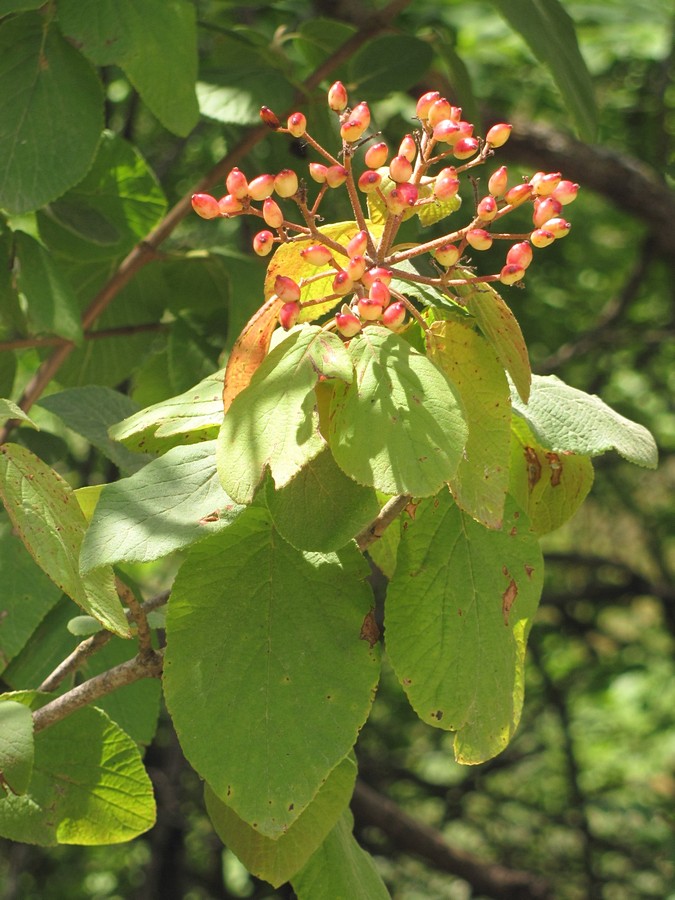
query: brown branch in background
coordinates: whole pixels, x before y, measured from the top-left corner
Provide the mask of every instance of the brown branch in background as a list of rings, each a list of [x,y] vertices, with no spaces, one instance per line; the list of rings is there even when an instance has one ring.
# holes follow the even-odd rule
[[[85,332],[83,336],[83,340],[97,340],[114,337],[121,337],[148,332],[160,332],[168,330],[168,326],[164,323],[152,322],[134,325],[122,326]],[[52,346],[60,346],[74,343],[66,339],[55,336],[48,337],[34,337],[0,341],[0,352],[37,347]]]
[[[476,893],[498,900],[552,900],[551,888],[545,880],[538,876],[481,860],[465,851],[451,847],[438,831],[410,816],[387,797],[377,792],[358,779],[351,805],[358,826],[373,826],[382,831],[396,848],[405,853],[419,857],[439,870],[454,875],[468,882]]]
[[[82,329],[87,332],[116,296],[146,264],[156,257],[158,247],[163,243],[191,210],[191,194],[206,191],[222,179],[252,148],[269,134],[269,128],[263,124],[248,131],[234,147],[187,193],[175,205],[164,218],[124,259],[110,279],[92,300],[82,316]],[[394,0],[370,17],[354,35],[320,65],[303,83],[304,93],[311,91],[335,68],[347,59],[373,35],[390,27],[394,18],[409,4],[411,0]],[[74,344],[68,343],[58,347],[51,357],[44,361],[27,385],[17,404],[26,412],[40,396],[74,349]],[[4,442],[17,422],[12,419],[0,431],[0,443]],[[294,102],[301,100],[304,94],[299,91]]]
[[[151,657],[153,652],[151,631],[148,623],[146,614],[141,603],[138,601],[133,592],[119,577],[116,577],[115,582],[117,593],[123,603],[127,606],[130,617],[136,625],[139,645],[139,657],[143,659]]]

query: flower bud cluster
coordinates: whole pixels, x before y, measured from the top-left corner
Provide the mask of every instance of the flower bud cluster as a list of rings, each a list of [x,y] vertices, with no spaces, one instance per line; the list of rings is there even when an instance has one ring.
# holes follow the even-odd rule
[[[397,264],[429,253],[436,267],[437,275],[412,277],[454,297],[453,287],[465,283],[496,282],[511,286],[523,280],[537,250],[567,235],[571,227],[562,210],[575,199],[579,187],[556,172],[537,172],[529,179],[511,183],[506,165],[490,173],[485,194],[476,198],[473,215],[465,225],[432,240],[398,250],[394,240],[402,220],[418,213],[438,221],[460,206],[461,175],[486,161],[510,138],[511,124],[495,123],[482,138],[474,134],[474,125],[463,118],[461,109],[435,90],[423,94],[416,103],[417,130],[404,135],[395,150],[371,133],[371,112],[364,100],[351,107],[346,87],[338,80],[328,90],[327,103],[335,114],[342,148],[335,156],[310,136],[305,114],[293,111],[284,124],[268,106],[261,109],[261,120],[276,132],[286,133],[310,146],[321,158],[308,163],[309,181],[318,186],[318,194],[310,206],[307,185],[291,168],[249,179],[236,167],[226,176],[226,194],[218,199],[207,193],[194,194],[191,202],[197,214],[207,219],[247,214],[260,217],[266,227],[254,235],[252,243],[255,254],[266,256],[279,244],[303,242],[299,255],[310,273],[297,282],[284,274],[277,277],[274,290],[280,304],[279,321],[286,330],[297,323],[304,307],[346,298],[330,326],[349,339],[369,323],[376,322],[398,331],[409,315],[420,317],[407,297],[391,286],[393,276],[398,284],[412,278],[409,271],[397,268]],[[354,213],[356,234],[343,246],[320,230],[318,208],[327,191],[345,187]],[[474,275],[469,254],[490,249],[497,240],[510,242],[500,271],[485,275]],[[530,204],[532,211],[532,228],[524,233],[505,233],[500,221],[515,209]],[[319,280],[326,285],[324,297],[303,302],[303,287]],[[304,224],[296,224],[286,216],[280,200],[294,203]],[[376,209],[383,224],[375,230],[370,219]]]

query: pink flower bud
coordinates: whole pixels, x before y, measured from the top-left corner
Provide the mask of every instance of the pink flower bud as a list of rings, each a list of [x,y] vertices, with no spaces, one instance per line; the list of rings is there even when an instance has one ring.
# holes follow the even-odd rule
[[[283,329],[287,331],[296,324],[300,314],[300,305],[296,302],[287,302],[280,309],[278,318]]]
[[[412,135],[407,133],[402,140],[399,149],[399,156],[405,157],[411,164],[415,159],[417,152],[417,145]]]
[[[346,267],[347,272],[352,281],[356,281],[360,280],[364,273],[367,265],[365,258],[361,255],[357,255],[350,259]]]
[[[323,164],[313,162],[309,164],[309,173],[312,179],[319,184],[325,183],[326,179],[327,166]]]
[[[456,171],[454,167],[447,167],[440,171],[436,177],[433,189],[434,195],[438,200],[447,200],[457,195],[459,188],[459,181],[456,176]]]
[[[367,166],[372,169],[377,169],[384,165],[387,159],[388,153],[388,148],[385,142],[380,142],[370,146],[366,151],[364,159]]]
[[[346,248],[348,256],[352,258],[363,255],[367,248],[368,236],[368,232],[364,230],[361,230],[349,241]]]
[[[353,282],[349,275],[346,271],[342,270],[342,271],[337,272],[332,281],[332,288],[334,293],[342,296],[350,292],[353,288]]]
[[[331,87],[328,92],[328,104],[330,109],[336,112],[341,112],[348,106],[348,97],[347,92],[342,82],[336,81]]]
[[[440,122],[445,119],[452,119],[452,106],[446,98],[441,97],[433,103],[432,103],[428,110],[427,117],[428,122],[431,127],[435,127]]]
[[[493,240],[491,235],[484,229],[475,228],[468,231],[466,235],[467,243],[474,249],[480,251],[486,250],[491,247]]]
[[[497,203],[494,197],[490,196],[486,196],[477,204],[477,215],[481,220],[490,221],[495,218],[498,210]]]
[[[219,199],[218,204],[221,215],[228,216],[236,214],[242,211],[243,205],[241,201],[231,194],[227,194]]]
[[[348,173],[345,167],[341,165],[328,166],[326,170],[326,181],[330,188],[336,188],[345,183]]]
[[[306,132],[307,122],[305,115],[300,112],[295,112],[288,117],[287,124],[289,133],[294,137],[299,138]]]
[[[416,109],[416,114],[417,118],[423,121],[428,117],[428,114],[431,107],[436,101],[440,99],[440,93],[437,91],[430,91],[422,95],[417,102]]]
[[[485,140],[493,147],[497,148],[502,146],[509,139],[512,128],[511,124],[500,123],[492,126],[487,132]]]
[[[442,143],[446,143],[452,146],[458,142],[461,136],[459,125],[455,122],[449,119],[444,119],[437,123],[434,127],[433,135],[436,140]]]
[[[275,113],[267,106],[262,106],[260,110],[260,117],[264,124],[273,130],[277,130],[281,124],[279,119]]]
[[[248,193],[252,200],[261,201],[270,196],[274,190],[274,177],[270,174],[263,174],[253,179],[248,186]]]
[[[274,189],[279,196],[283,198],[291,197],[297,193],[299,185],[297,174],[292,169],[283,169],[274,177]]]
[[[407,182],[412,176],[413,170],[411,162],[405,157],[400,155],[394,157],[391,161],[389,167],[389,174],[392,180],[399,183]]]
[[[390,284],[392,277],[391,273],[388,269],[381,267],[374,267],[363,274],[362,281],[368,290],[376,281],[380,281],[386,285]]]
[[[402,183],[397,185],[397,191],[407,205],[411,207],[415,204],[419,196],[419,191],[418,186],[410,183]]]
[[[533,256],[532,248],[529,242],[525,241],[514,244],[508,251],[506,257],[506,264],[509,265],[513,264],[521,267],[525,270],[531,264]]]
[[[450,267],[456,264],[460,257],[460,250],[453,244],[447,243],[433,251],[433,256],[439,264],[445,267]]]
[[[362,328],[362,324],[359,318],[351,312],[351,310],[344,304],[342,311],[335,316],[337,330],[345,337],[350,338],[354,336],[360,332]]]
[[[530,241],[533,246],[537,248],[544,248],[554,242],[556,236],[551,232],[540,228],[533,231],[530,236]]]
[[[275,278],[274,290],[275,294],[282,300],[286,302],[295,302],[299,301],[301,293],[300,287],[295,280],[287,276],[279,275]]]
[[[561,173],[548,173],[538,172],[529,180],[532,186],[535,194],[540,197],[544,197],[553,194],[561,179]]]
[[[573,202],[576,198],[579,189],[579,185],[568,180],[561,180],[553,192],[554,199],[558,200],[563,206]]]
[[[453,149],[453,155],[458,159],[467,159],[475,155],[479,148],[479,140],[473,137],[467,137],[465,138],[460,138],[454,146]]]
[[[497,198],[502,197],[507,189],[508,173],[507,167],[502,166],[491,175],[488,184],[488,188],[491,195]]]
[[[239,169],[235,167],[229,173],[226,178],[226,185],[228,193],[240,200],[248,197],[248,185],[246,177]]]
[[[369,108],[366,102],[362,102],[353,108],[350,118],[354,118],[365,122],[366,127],[370,126],[371,116]]]
[[[314,244],[300,251],[301,257],[307,262],[313,265],[318,266],[325,265],[332,261],[332,253],[329,248],[321,244]]]
[[[274,242],[274,235],[269,230],[263,230],[255,235],[253,239],[253,248],[256,254],[260,256],[267,256],[272,251]]]
[[[382,177],[376,170],[368,170],[360,176],[357,183],[360,190],[366,194],[374,191],[381,185]]]
[[[562,209],[562,204],[556,199],[552,197],[535,200],[533,216],[533,223],[538,228],[542,227],[547,220],[559,215]]]
[[[571,224],[563,218],[558,217],[554,217],[545,222],[540,228],[553,234],[556,240],[557,239],[564,237],[568,234],[571,229]]]
[[[397,301],[384,310],[382,317],[382,323],[388,328],[393,331],[398,331],[406,319],[406,308],[404,302]]]
[[[457,123],[460,133],[460,137],[469,137],[473,136],[473,124],[462,120],[458,120]]]
[[[364,120],[355,118],[353,115],[348,120],[341,125],[340,132],[342,138],[345,142],[353,143],[359,140],[368,128],[368,123]]]
[[[522,183],[516,185],[508,190],[504,196],[506,203],[514,207],[519,205],[532,197],[532,186],[529,184]]]
[[[274,228],[279,228],[283,222],[284,218],[283,213],[276,201],[271,198],[266,198],[263,203],[263,218],[266,224]]]
[[[205,219],[210,219],[220,217],[221,213],[218,200],[211,195],[204,193],[198,193],[191,196],[191,201],[194,211],[201,217]]]
[[[358,311],[362,320],[367,321],[376,321],[382,317],[383,307],[381,304],[369,297],[361,297],[358,301]]]
[[[525,269],[521,266],[514,264],[507,264],[501,270],[499,279],[502,284],[511,285],[521,280],[525,274]]]
[[[370,285],[369,292],[369,298],[378,303],[384,308],[389,305],[391,298],[391,294],[388,286],[383,281],[375,281]]]
[[[407,201],[403,193],[396,188],[395,188],[386,195],[386,205],[389,212],[395,216],[402,215],[410,205]]]

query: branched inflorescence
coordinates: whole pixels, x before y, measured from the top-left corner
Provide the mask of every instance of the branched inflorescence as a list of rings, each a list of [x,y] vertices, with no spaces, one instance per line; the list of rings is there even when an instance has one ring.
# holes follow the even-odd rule
[[[426,285],[457,301],[458,286],[481,282],[498,282],[511,286],[521,281],[533,257],[533,248],[543,248],[568,234],[571,226],[562,215],[563,207],[574,200],[579,187],[556,173],[541,172],[510,186],[507,168],[503,165],[490,175],[485,196],[475,196],[473,216],[466,225],[427,242],[399,245],[395,243],[401,223],[415,214],[427,225],[441,220],[460,207],[460,176],[485,163],[509,138],[512,126],[502,123],[491,126],[484,139],[474,136],[474,125],[462,119],[462,110],[435,91],[420,96],[415,111],[420,128],[404,136],[396,154],[390,158],[389,147],[374,134],[369,134],[372,116],[365,101],[349,108],[346,88],[338,81],[328,90],[328,104],[338,117],[342,146],[338,159],[308,134],[306,117],[299,111],[289,116],[285,128],[270,108],[261,108],[261,118],[271,129],[304,140],[324,161],[309,163],[309,176],[320,188],[310,203],[308,186],[290,168],[248,180],[238,168],[232,169],[225,180],[228,193],[219,199],[209,194],[194,194],[192,206],[202,218],[233,217],[246,214],[260,217],[268,227],[253,236],[253,250],[265,257],[278,245],[302,241],[301,258],[318,272],[297,280],[279,273],[273,287],[280,303],[279,322],[286,330],[296,324],[304,306],[324,305],[351,297],[327,326],[350,338],[371,322],[378,322],[395,331],[402,329],[408,312],[424,325],[409,298],[392,284],[404,282]],[[356,233],[344,245],[320,227],[319,207],[327,191],[343,187],[347,190],[354,215]],[[512,242],[499,273],[475,274],[468,253],[490,249],[495,240]],[[533,228],[525,233],[506,233],[501,221],[516,208],[531,203]],[[436,274],[423,276],[407,262],[428,254],[432,257]],[[325,295],[303,303],[301,299],[305,285],[326,280]],[[296,203],[303,225],[289,220],[273,195]],[[363,147],[361,171],[358,175],[354,166]],[[368,216],[361,203],[365,196]]]

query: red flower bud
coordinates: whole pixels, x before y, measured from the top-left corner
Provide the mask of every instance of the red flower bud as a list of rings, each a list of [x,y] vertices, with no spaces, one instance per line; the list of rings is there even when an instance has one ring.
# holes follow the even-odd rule
[[[459,188],[459,181],[456,176],[456,169],[453,167],[446,167],[440,171],[436,177],[433,189],[434,195],[438,200],[447,200],[457,195]]]
[[[300,305],[296,302],[287,302],[280,309],[278,318],[283,329],[287,331],[296,324],[300,314]]]
[[[501,270],[499,279],[502,284],[511,285],[521,280],[525,274],[525,269],[521,266],[514,264],[507,264]]]
[[[498,210],[497,203],[494,197],[490,196],[486,196],[477,204],[477,216],[484,221],[490,221],[495,218]]]
[[[430,126],[434,127],[441,121],[445,119],[452,119],[452,113],[453,107],[446,98],[441,97],[431,104],[427,113],[427,119]]]
[[[579,189],[579,185],[568,180],[561,180],[553,192],[554,199],[558,200],[563,206],[573,202],[576,198]]]
[[[319,184],[325,183],[326,179],[327,166],[323,164],[313,162],[309,164],[309,173],[312,179]]]
[[[221,213],[218,200],[214,197],[208,194],[202,193],[192,195],[191,201],[194,211],[201,217],[205,219],[210,219],[220,217]]]
[[[547,220],[559,215],[562,209],[562,205],[558,200],[553,197],[546,197],[546,198],[535,200],[533,219],[534,225],[538,228],[542,227]]]
[[[274,177],[270,174],[264,174],[255,178],[249,183],[248,188],[249,195],[253,200],[260,201],[268,197],[273,193],[274,187]]]
[[[437,123],[434,127],[433,135],[436,140],[440,142],[449,144],[451,146],[455,145],[459,140],[461,136],[459,125],[455,122],[449,119],[444,119]]]
[[[286,302],[299,302],[301,291],[300,287],[295,280],[287,276],[279,275],[275,278],[274,290],[275,294],[282,300]]]
[[[368,231],[362,230],[357,233],[348,243],[346,248],[348,256],[352,258],[363,255],[367,247],[368,235]]]
[[[522,183],[516,185],[507,191],[504,197],[506,203],[514,207],[519,205],[532,197],[532,186],[529,184]]]
[[[368,122],[362,119],[357,118],[352,115],[348,120],[341,125],[340,132],[342,139],[347,142],[352,143],[358,141],[368,128]]]
[[[381,267],[374,267],[363,274],[362,281],[363,283],[369,290],[374,282],[379,281],[387,285],[389,285],[392,279],[391,273],[388,269]]]
[[[399,183],[396,189],[403,200],[411,208],[417,201],[419,194],[419,190],[416,184],[406,183]]]
[[[219,199],[218,204],[221,216],[229,216],[241,212],[243,208],[243,205],[241,201],[231,194],[227,194]]]
[[[468,231],[466,238],[468,244],[474,249],[480,251],[486,250],[491,247],[493,240],[492,236],[484,229],[475,228]]]
[[[357,183],[360,190],[365,193],[370,193],[376,190],[381,185],[382,177],[376,170],[368,170],[360,176]]]
[[[491,195],[498,198],[503,196],[507,189],[508,171],[506,166],[502,166],[490,176],[488,183],[488,188]]]
[[[488,131],[485,139],[487,143],[496,148],[501,147],[509,139],[512,128],[511,124],[500,123],[492,126]]]
[[[228,193],[241,200],[248,196],[248,185],[246,177],[239,169],[235,167],[229,173],[226,178],[226,185]]]
[[[395,216],[401,215],[409,206],[403,194],[396,188],[395,188],[386,195],[386,205],[389,212]]]
[[[279,228],[283,222],[284,218],[283,213],[276,201],[271,198],[266,198],[263,203],[263,217],[266,224],[274,228]]]
[[[388,154],[388,148],[385,142],[379,142],[369,147],[366,151],[364,159],[367,166],[372,169],[380,168],[386,162]]]
[[[299,185],[297,174],[292,169],[283,169],[274,177],[274,189],[279,196],[283,198],[291,197],[297,193]]]
[[[305,115],[300,112],[295,112],[288,117],[287,124],[289,133],[294,137],[298,138],[305,134],[307,123]]]
[[[331,87],[328,92],[328,104],[330,109],[337,112],[341,112],[348,106],[348,97],[347,92],[344,86],[340,81],[336,81]]]
[[[409,162],[413,162],[417,153],[417,145],[412,135],[407,133],[402,140],[399,149],[399,156],[405,157]]]
[[[422,95],[417,102],[416,109],[417,118],[424,121],[427,117],[431,107],[436,101],[440,99],[440,93],[437,91],[431,91]]]
[[[352,281],[356,281],[360,280],[364,273],[367,265],[365,258],[361,255],[357,255],[350,259],[346,267],[347,272]]]
[[[507,253],[506,260],[507,265],[515,264],[525,269],[531,264],[533,256],[532,248],[529,242],[525,241],[514,244]]]
[[[380,304],[383,308],[389,305],[391,298],[389,287],[383,281],[375,281],[370,285],[369,292],[369,298],[374,301]]]
[[[272,251],[274,242],[274,235],[269,230],[263,230],[255,235],[253,239],[253,248],[256,254],[260,256],[267,256]]]
[[[362,324],[358,317],[345,305],[340,313],[336,314],[335,318],[337,330],[345,337],[350,338],[361,332]]]
[[[554,242],[556,236],[551,232],[540,228],[533,231],[530,236],[530,241],[533,246],[539,248],[544,248]]]
[[[558,217],[554,217],[545,222],[540,228],[553,234],[556,239],[564,237],[568,234],[571,229],[571,224],[563,218]]]
[[[548,173],[538,172],[529,180],[532,186],[535,194],[540,197],[548,196],[552,194],[562,178],[560,173]]]
[[[332,254],[329,248],[321,244],[315,244],[301,250],[300,254],[303,259],[312,265],[319,266],[328,264],[332,259]]]
[[[260,117],[264,124],[274,130],[277,130],[281,124],[279,119],[275,113],[267,106],[262,106],[260,110]]]
[[[458,159],[467,159],[475,155],[479,148],[479,141],[473,137],[466,137],[458,139],[453,148],[453,155]]]
[[[376,321],[381,318],[383,311],[383,306],[378,302],[368,297],[361,297],[358,301],[358,311],[361,318],[366,321]]]
[[[350,292],[353,288],[353,281],[346,271],[343,270],[336,273],[335,277],[333,278],[332,287],[334,293],[342,296]]]
[[[347,178],[348,173],[345,167],[341,165],[328,166],[326,170],[326,181],[330,188],[337,188],[344,184]]]
[[[389,167],[389,174],[392,180],[398,183],[408,182],[412,176],[413,170],[411,162],[405,156],[395,156],[391,161]]]
[[[456,264],[460,257],[460,252],[454,244],[448,243],[438,248],[433,252],[433,256],[439,264],[445,267],[450,267]]]
[[[406,319],[406,308],[404,302],[397,301],[384,310],[382,317],[382,323],[388,328],[393,331],[398,331]]]
[[[366,102],[362,102],[353,108],[350,118],[354,118],[365,122],[367,128],[370,124],[371,116],[369,108]]]

